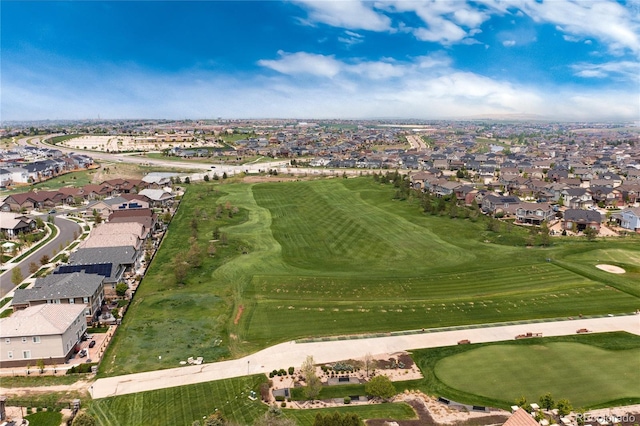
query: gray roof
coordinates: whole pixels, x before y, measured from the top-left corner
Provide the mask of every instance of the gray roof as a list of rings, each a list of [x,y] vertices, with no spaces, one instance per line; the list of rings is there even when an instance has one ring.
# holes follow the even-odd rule
[[[112,266],[109,270],[109,275],[105,277],[105,283],[111,283],[116,281],[120,275],[122,270],[128,266],[134,263],[136,255],[136,249],[132,246],[122,246],[118,247],[98,247],[78,249],[70,255],[69,265],[85,265],[89,266],[94,265],[98,265],[111,264]],[[94,270],[89,267],[88,270]]]
[[[115,264],[132,265],[137,254],[134,246],[121,246],[119,247],[102,247],[78,249],[70,255],[69,261],[69,265],[94,264],[110,263]]]
[[[35,301],[88,297],[93,296],[102,284],[104,277],[94,274],[87,274],[83,272],[76,272],[69,274],[53,274],[42,278],[38,278],[32,288],[16,290],[12,301],[12,305],[24,304]]]
[[[593,222],[600,223],[602,222],[602,217],[600,213],[596,211],[591,210],[573,209],[567,209],[564,213],[564,217],[565,221],[571,221],[579,223],[589,223]]]

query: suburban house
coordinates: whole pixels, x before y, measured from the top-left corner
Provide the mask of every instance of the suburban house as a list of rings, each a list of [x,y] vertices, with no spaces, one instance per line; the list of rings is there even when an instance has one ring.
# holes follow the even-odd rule
[[[103,223],[93,228],[89,237],[104,235],[109,236],[120,234],[132,234],[142,241],[146,240],[149,235],[149,230],[143,224],[136,222],[114,223],[108,222],[110,223]]]
[[[123,197],[117,196],[118,197],[109,198],[92,202],[87,205],[83,213],[87,217],[95,215],[100,215],[105,220],[113,211],[129,209],[149,208],[149,203],[145,201],[144,202],[141,196],[140,199],[130,201]]]
[[[516,211],[516,220],[521,223],[525,223],[539,225],[543,222],[555,218],[555,213],[550,203],[545,202],[541,203],[533,203],[523,202],[518,205]]]
[[[585,188],[568,188],[563,190],[561,194],[562,196],[564,205],[569,208],[574,209],[583,209],[594,205],[594,204],[591,192]]]
[[[619,226],[625,229],[633,231],[640,233],[640,207],[633,208],[627,208],[612,216],[618,222]]]
[[[32,306],[44,304],[65,304],[80,305],[84,307],[84,314],[88,323],[99,314],[104,298],[103,276],[81,272],[61,274],[54,274],[36,279],[33,287],[25,289],[17,289],[11,302],[14,312]]]
[[[115,247],[126,246],[133,246],[136,250],[140,250],[142,244],[142,240],[134,234],[118,234],[114,235],[92,235],[79,245],[79,248]]]
[[[153,207],[160,207],[165,206],[175,198],[175,196],[169,192],[165,191],[161,189],[145,189],[141,191],[140,190],[139,194],[148,197],[151,201]]]
[[[116,295],[115,289],[117,284],[123,281],[124,274],[131,268],[135,268],[140,265],[141,257],[141,252],[136,251],[134,247],[130,246],[124,246],[122,247],[106,247],[84,248],[77,250],[70,255],[69,264],[61,266],[57,269],[56,273],[60,273],[83,272],[87,274],[97,274],[104,277],[103,284],[106,299],[114,298]]]
[[[9,317],[0,319],[0,339],[2,346],[0,353],[0,368],[20,367],[27,366],[35,367],[39,359],[50,365],[62,364],[72,356],[87,328],[84,306],[69,304],[42,304],[37,306],[29,307],[14,313]]]
[[[30,232],[36,228],[36,221],[33,219],[26,216],[17,214],[10,212],[0,212],[0,231],[6,234],[8,238],[12,238],[21,233]]]
[[[497,214],[501,213],[506,215],[515,214],[517,207],[520,203],[520,199],[516,196],[503,196],[495,194],[490,194],[483,197],[482,201],[481,208],[484,213]]]
[[[146,229],[153,230],[158,226],[157,215],[152,210],[147,208],[148,209],[132,209],[118,210],[111,213],[108,219],[109,223],[138,222],[144,225]]]
[[[588,227],[599,231],[601,226],[602,218],[601,214],[598,212],[593,210],[571,209],[564,210],[563,229],[575,232],[582,232]]]

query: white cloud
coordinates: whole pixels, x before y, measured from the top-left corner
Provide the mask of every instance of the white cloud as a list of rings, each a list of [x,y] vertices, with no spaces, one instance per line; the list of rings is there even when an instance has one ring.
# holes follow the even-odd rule
[[[364,42],[364,36],[360,34],[350,31],[346,30],[348,31],[345,31],[345,36],[339,37],[338,38],[339,41],[349,46],[355,45]]]
[[[410,29],[417,39],[424,41],[438,42],[447,45],[458,43],[468,43],[468,39],[478,32],[479,26],[489,18],[488,14],[474,7],[462,2],[428,0],[415,2],[403,1],[387,1],[378,3],[391,13],[414,13],[425,25],[424,27],[412,28],[405,26]]]
[[[308,0],[295,0],[294,3],[298,4],[308,10],[310,20],[314,22],[318,22],[341,28],[356,29],[375,31],[386,31],[391,29],[391,20],[386,16],[377,12],[371,7],[371,3],[366,3],[359,0],[338,1]]]
[[[514,40],[506,40],[501,44],[506,47],[512,47],[516,45],[516,41]]]
[[[331,56],[327,56],[303,52],[287,53],[279,50],[280,59],[274,60],[262,60],[258,61],[259,65],[272,69],[281,73],[293,75],[298,74],[310,74],[323,77],[333,77],[339,73],[342,64]]]
[[[401,62],[386,58],[377,61],[339,60],[333,57],[303,53],[282,53],[276,59],[261,61],[264,68],[280,70],[278,74],[224,76],[212,71],[193,71],[175,74],[161,74],[127,66],[86,63],[62,63],[54,60],[41,68],[30,71],[13,66],[3,76],[1,107],[4,120],[37,119],[126,118],[208,118],[212,117],[363,118],[389,117],[429,119],[467,117],[490,114],[535,114],[559,120],[566,119],[584,120],[593,119],[635,120],[640,113],[637,100],[637,92],[585,89],[560,90],[553,88],[544,91],[528,85],[517,84],[452,68],[451,58],[442,52]],[[607,65],[606,69],[625,69],[625,65]],[[310,81],[298,77],[310,74],[317,77]]]
[[[630,80],[640,82],[640,63],[629,61],[617,61],[598,64],[586,63],[581,63],[573,65],[572,68],[577,76],[587,78],[604,78],[613,76]]]
[[[622,53],[625,49],[635,53],[640,53],[640,19],[637,8],[626,7],[614,1],[591,1],[559,0],[539,2],[521,0],[518,7],[535,20],[539,22],[549,22],[557,25],[559,29],[568,35],[576,37],[591,37],[596,38],[608,44],[612,53]]]

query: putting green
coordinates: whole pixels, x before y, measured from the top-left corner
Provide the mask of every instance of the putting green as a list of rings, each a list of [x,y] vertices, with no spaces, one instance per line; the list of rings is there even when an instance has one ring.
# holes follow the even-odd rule
[[[434,372],[438,379],[447,385],[458,390],[512,403],[516,398],[524,396],[530,401],[537,401],[540,396],[549,392],[557,399],[566,398],[576,407],[586,407],[605,402],[625,398],[640,397],[640,349],[614,350],[607,350],[579,343],[556,342],[536,345],[493,345],[471,350],[442,359],[436,364]]]

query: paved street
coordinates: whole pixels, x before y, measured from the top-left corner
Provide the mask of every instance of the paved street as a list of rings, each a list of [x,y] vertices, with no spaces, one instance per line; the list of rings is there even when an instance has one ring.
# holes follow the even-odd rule
[[[7,271],[0,276],[0,299],[15,288],[11,280],[11,269],[16,268],[20,268],[24,278],[29,277],[29,263],[34,262],[40,266],[39,259],[46,254],[51,259],[53,259],[61,244],[65,247],[67,242],[71,243],[74,239],[74,231],[79,235],[82,233],[80,226],[75,222],[61,217],[55,216],[55,224],[59,229],[58,235],[52,240],[14,266],[9,265],[5,265],[3,269],[10,267]],[[46,221],[48,216],[44,214],[41,218]]]
[[[312,355],[317,363],[335,362],[340,360],[361,358],[368,353],[374,354],[391,353],[416,349],[456,345],[461,339],[469,339],[473,343],[513,340],[516,335],[531,332],[538,332],[547,337],[575,334],[577,329],[586,328],[594,332],[625,331],[640,335],[640,315],[609,317],[483,328],[365,339],[310,343],[301,343],[289,342],[273,346],[243,358],[223,362],[175,368],[108,378],[98,379],[91,388],[92,396],[98,398],[134,393],[242,376],[249,374],[266,373],[276,369],[300,366],[308,355]]]

